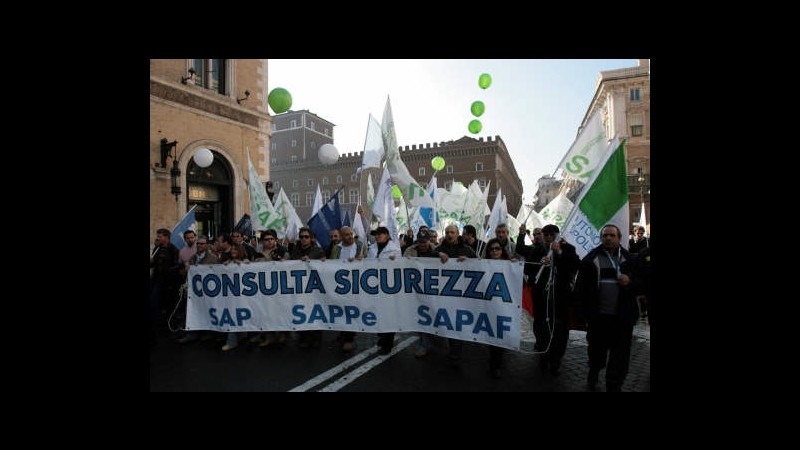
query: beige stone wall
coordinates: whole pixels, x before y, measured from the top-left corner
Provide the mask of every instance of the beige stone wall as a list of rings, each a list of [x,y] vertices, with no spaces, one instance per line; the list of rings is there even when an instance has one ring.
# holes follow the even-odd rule
[[[149,134],[150,156],[150,245],[158,228],[172,228],[187,210],[186,168],[195,151],[202,146],[220,153],[233,168],[233,186],[234,198],[232,208],[235,222],[249,209],[249,191],[245,181],[248,177],[247,150],[263,182],[269,178],[269,140],[271,119],[266,110],[266,60],[229,60],[229,89],[226,95],[189,83],[185,85],[180,82],[182,76],[187,76],[188,60],[150,60],[150,130]],[[166,168],[160,168],[160,140],[179,141],[176,147],[178,164],[181,174],[179,182],[182,191],[177,200],[170,192],[170,171],[173,159],[168,158]],[[239,105],[235,98],[243,98],[245,89],[250,91],[250,97]]]
[[[586,117],[597,108],[604,109],[606,113],[607,129],[611,137],[616,131],[621,139],[626,138],[626,162],[629,181],[629,196],[631,224],[639,219],[639,213],[643,198],[645,203],[645,211],[648,222],[651,220],[649,195],[648,193],[651,168],[650,161],[650,93],[649,60],[639,60],[639,66],[601,72],[598,80],[597,91]],[[643,136],[631,136],[630,120],[632,116],[643,117]],[[640,89],[640,101],[630,101],[630,91],[633,87]],[[639,167],[643,169],[646,181],[643,190],[639,184],[637,175]]]

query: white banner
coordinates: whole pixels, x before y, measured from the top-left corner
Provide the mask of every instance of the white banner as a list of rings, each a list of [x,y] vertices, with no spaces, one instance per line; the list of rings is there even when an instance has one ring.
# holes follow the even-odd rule
[[[523,264],[507,261],[468,259],[462,262],[452,259],[443,265],[438,258],[399,258],[395,260],[367,260],[344,263],[336,261],[291,261],[220,265],[199,265],[190,267],[188,278],[187,330],[245,331],[306,330],[337,330],[372,333],[414,331],[519,350]]]

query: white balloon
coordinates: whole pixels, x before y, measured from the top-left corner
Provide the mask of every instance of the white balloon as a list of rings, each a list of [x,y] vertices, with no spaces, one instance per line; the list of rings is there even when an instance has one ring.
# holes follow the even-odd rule
[[[319,152],[319,159],[321,163],[325,165],[329,165],[333,164],[337,162],[339,158],[339,154],[338,150],[334,145],[330,144],[325,144],[320,147]]]
[[[200,167],[209,167],[213,162],[214,157],[212,152],[206,148],[200,148],[194,153],[193,158],[194,162]]]

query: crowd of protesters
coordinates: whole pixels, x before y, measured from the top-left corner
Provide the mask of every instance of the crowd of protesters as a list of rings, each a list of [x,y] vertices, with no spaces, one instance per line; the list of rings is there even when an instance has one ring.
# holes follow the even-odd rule
[[[643,238],[644,230],[636,227],[627,250],[621,246],[622,233],[615,225],[606,225],[600,230],[602,243],[580,260],[575,248],[560,237],[556,224],[534,229],[532,234],[522,225],[515,243],[510,237],[507,225],[501,224],[495,228],[495,237],[485,243],[478,238],[475,227],[467,224],[460,234],[457,225],[446,226],[440,239],[434,230],[422,225],[415,236],[412,229],[394,238],[386,227],[380,226],[370,233],[370,243],[359,240],[351,226],[329,231],[330,245],[325,249],[319,245],[312,230],[306,227],[300,228],[297,241],[280,240],[275,229],[264,230],[253,244],[239,231],[210,238],[188,230],[182,234],[186,245],[180,251],[170,242],[171,232],[166,229],[158,229],[150,261],[151,272],[150,323],[151,346],[156,344],[157,329],[166,325],[172,331],[179,329],[186,313],[186,301],[178,302],[190,265],[213,264],[246,264],[250,262],[296,260],[335,260],[343,263],[366,259],[439,258],[443,263],[452,258],[463,261],[467,258],[499,259],[525,262],[524,281],[533,291],[535,349],[541,370],[556,376],[560,375],[561,360],[565,353],[570,328],[578,316],[587,331],[589,362],[588,386],[592,388],[598,383],[600,370],[606,369],[606,391],[619,391],[628,371],[633,328],[637,321],[646,317],[650,296],[649,238]],[[222,351],[234,350],[244,340],[262,347],[285,344],[291,339],[288,331],[257,333],[228,333]],[[322,330],[296,332],[298,348],[319,348],[322,340]],[[502,377],[503,347],[488,346],[490,355],[489,373],[496,378]],[[177,342],[184,344],[200,340],[214,339],[223,334],[210,331],[188,331]],[[434,336],[419,332],[420,338],[415,354],[416,358],[424,358],[433,347]],[[457,365],[462,361],[462,340],[449,338],[448,343],[450,364]],[[394,346],[395,333],[378,333],[379,354],[389,354]],[[343,352],[353,352],[355,332],[342,331],[338,338]],[[534,245],[524,244],[527,235]]]

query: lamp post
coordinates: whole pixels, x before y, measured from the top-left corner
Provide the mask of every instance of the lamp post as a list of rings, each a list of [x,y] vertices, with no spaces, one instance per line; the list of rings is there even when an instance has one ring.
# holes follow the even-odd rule
[[[177,141],[168,142],[167,138],[162,138],[160,142],[161,146],[161,167],[166,169],[166,161],[167,157],[173,157],[173,166],[170,172],[171,182],[171,192],[175,197],[177,203],[180,193],[181,195],[181,188],[178,182],[181,172],[178,167],[177,156],[177,149],[175,155],[172,154],[172,149],[176,149]]]

